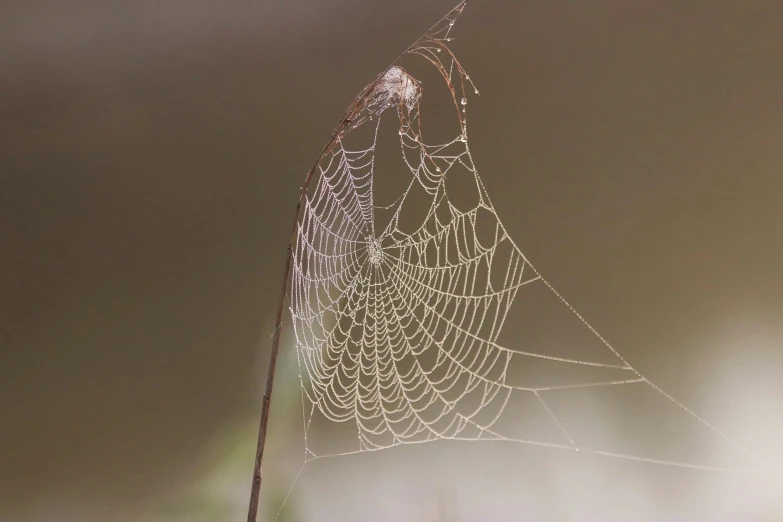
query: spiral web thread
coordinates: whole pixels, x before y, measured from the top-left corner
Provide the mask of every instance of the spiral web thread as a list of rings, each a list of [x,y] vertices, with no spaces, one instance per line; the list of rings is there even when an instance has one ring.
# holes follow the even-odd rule
[[[667,465],[706,469],[737,470],[581,448],[546,400],[552,390],[621,386],[647,386],[750,458],[757,459],[726,435],[635,370],[541,275],[507,234],[489,198],[471,157],[467,131],[467,97],[479,93],[447,45],[455,20],[465,6],[464,1],[405,52],[429,61],[442,76],[451,93],[460,128],[445,143],[425,144],[421,131],[421,84],[396,64],[378,77],[347,127],[321,161],[315,186],[305,201],[294,246],[290,306],[295,332],[303,401],[306,462],[317,458],[378,450],[398,445],[446,439],[511,441],[557,447]],[[512,304],[535,286],[543,287],[574,315],[611,356],[611,362],[548,355],[499,344],[499,337]],[[401,155],[410,173],[410,184],[390,207],[376,204],[373,192],[376,150],[382,113],[398,115]],[[545,442],[504,435],[495,425],[515,394],[526,394],[537,402],[563,437],[561,441]],[[613,378],[529,387],[513,385],[509,376],[509,366],[519,359],[542,360],[573,369],[597,369],[612,373]],[[314,415],[356,427],[353,449],[332,454],[317,454],[306,442]],[[451,175],[471,179],[477,203],[466,210],[453,203],[445,187]],[[421,223],[410,231],[401,225],[408,200],[415,191],[425,194],[430,207]],[[349,149],[344,138],[359,126],[371,131],[371,145]]]

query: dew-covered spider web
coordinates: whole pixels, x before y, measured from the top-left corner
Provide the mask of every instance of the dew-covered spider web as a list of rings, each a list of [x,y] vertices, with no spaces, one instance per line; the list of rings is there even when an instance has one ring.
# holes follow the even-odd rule
[[[484,186],[469,148],[468,113],[479,91],[449,47],[455,21],[465,6],[462,2],[402,55],[428,68],[433,77],[422,82],[396,62],[371,83],[348,114],[332,146],[323,155],[303,205],[294,242],[290,301],[301,380],[307,461],[321,457],[373,451],[401,445],[448,439],[509,441],[543,445],[669,465],[713,469],[747,469],[753,457],[729,437],[635,370],[542,276],[504,226]],[[662,405],[746,458],[745,465],[711,465],[705,455],[687,446],[670,458],[640,452],[633,444],[612,445],[595,433],[578,433],[573,427],[619,395],[629,398],[642,413],[652,404]],[[435,99],[424,98],[425,83]],[[638,429],[648,432],[653,426],[649,422]]]

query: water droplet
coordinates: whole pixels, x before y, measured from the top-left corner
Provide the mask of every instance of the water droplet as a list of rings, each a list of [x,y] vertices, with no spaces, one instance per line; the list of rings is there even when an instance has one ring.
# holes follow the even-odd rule
[[[436,167],[436,171],[439,172],[441,172],[441,168],[440,167]]]
[[[461,100],[461,104],[464,105],[466,105],[468,101],[467,102],[467,98],[463,97]]]
[[[449,25],[452,26],[453,26],[455,22],[454,21],[450,21]]]
[[[401,135],[402,136],[405,132],[403,128],[400,128],[399,131],[399,135]]]
[[[479,94],[479,93],[478,89],[475,89],[474,92],[475,94]]]
[[[442,49],[438,48],[435,50],[439,53],[442,51],[440,50]]]
[[[462,134],[460,138],[461,141],[463,142],[467,142],[467,138],[466,134]]]
[[[468,80],[470,79],[470,76],[469,75],[465,75],[465,79]]]

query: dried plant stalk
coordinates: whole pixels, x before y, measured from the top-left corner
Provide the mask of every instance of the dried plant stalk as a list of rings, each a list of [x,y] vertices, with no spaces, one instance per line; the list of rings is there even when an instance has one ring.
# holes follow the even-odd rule
[[[291,268],[293,247],[296,237],[297,225],[308,188],[321,161],[346,132],[362,124],[364,120],[378,110],[379,96],[389,90],[383,83],[387,79],[387,73],[397,66],[398,61],[421,43],[430,41],[432,32],[446,20],[454,20],[462,11],[469,0],[463,0],[437,22],[408,48],[388,67],[374,78],[359,94],[350,105],[316,160],[308,172],[301,187],[288,244],[282,280],[282,285],[276,315],[272,346],[262,407],[248,513],[248,522],[256,522],[259,504],[260,489],[262,480],[262,462],[264,453],[273,388],[282,329],[283,315]],[[401,96],[397,103],[405,103],[410,101]],[[455,92],[452,86],[452,97]]]

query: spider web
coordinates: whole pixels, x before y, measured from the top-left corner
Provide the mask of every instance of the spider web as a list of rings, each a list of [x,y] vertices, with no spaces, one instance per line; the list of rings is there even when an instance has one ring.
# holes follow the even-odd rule
[[[426,141],[422,129],[422,84],[397,63],[380,74],[334,144],[324,155],[302,209],[292,254],[293,264],[290,300],[302,391],[306,461],[321,457],[356,453],[436,440],[499,440],[544,445],[668,465],[710,469],[728,468],[587,447],[571,431],[552,401],[563,403],[558,394],[597,389],[637,389],[641,387],[755,461],[752,454],[636,370],[546,281],[510,237],[487,194],[470,152],[467,121],[469,99],[479,94],[473,82],[448,46],[455,21],[465,6],[463,1],[403,54],[423,58],[446,84],[455,121],[443,140]],[[526,314],[548,300],[556,302],[569,326],[553,325],[554,329],[577,327],[580,336],[547,350],[544,342],[522,343],[502,335],[512,307],[522,310],[521,319],[514,319],[514,328],[547,329],[535,320],[525,322]],[[375,188],[382,119],[396,117],[402,171],[388,174],[407,181],[389,205],[381,204]],[[553,429],[535,438],[518,435],[513,419],[534,410]],[[339,451],[324,451],[312,444],[312,429],[317,424],[346,443]],[[523,383],[516,377],[527,370],[530,378]]]

